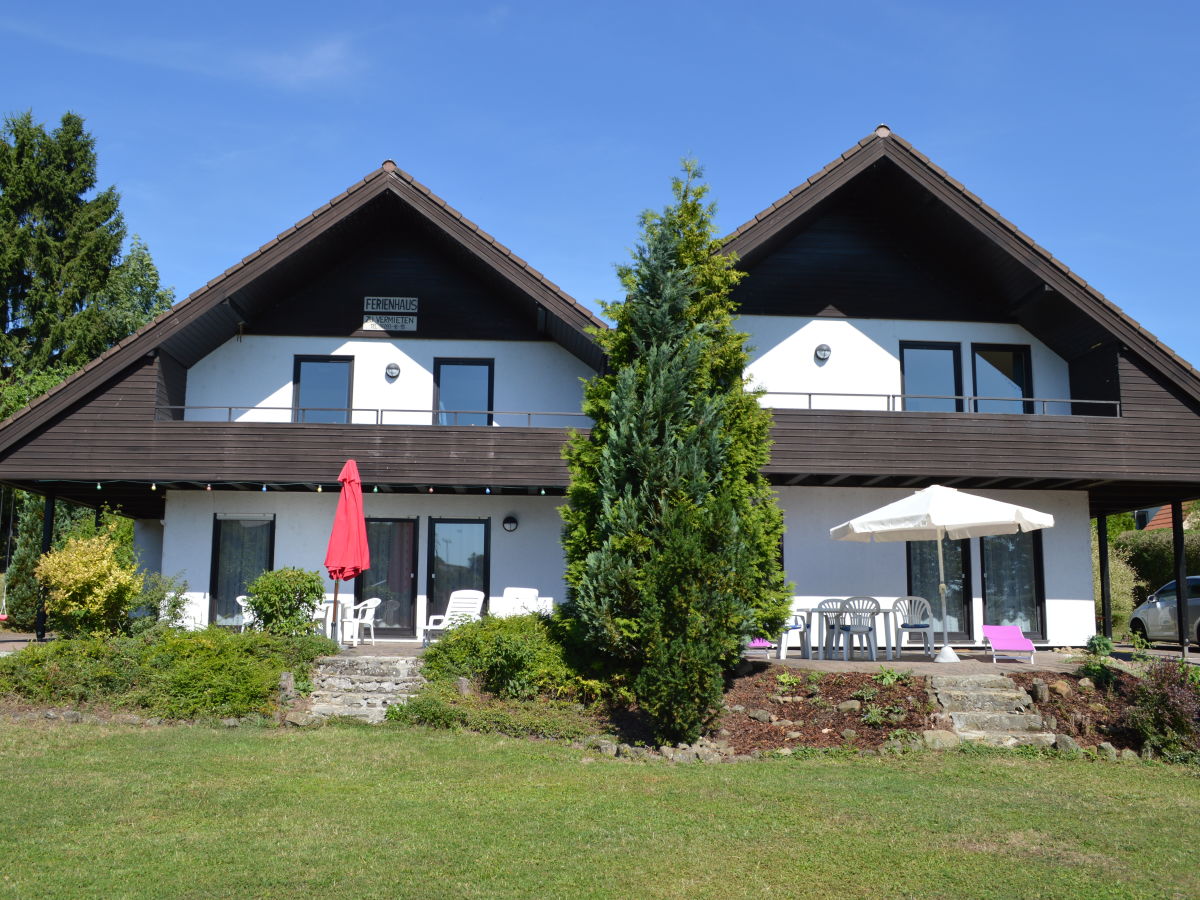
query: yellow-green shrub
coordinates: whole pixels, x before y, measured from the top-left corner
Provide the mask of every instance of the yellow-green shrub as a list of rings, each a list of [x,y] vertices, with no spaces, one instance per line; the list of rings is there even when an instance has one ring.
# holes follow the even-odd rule
[[[137,606],[143,585],[143,578],[134,565],[122,563],[118,557],[119,549],[110,531],[90,537],[71,539],[63,547],[42,556],[36,569],[37,578],[46,589],[47,625],[60,636],[68,637],[99,632],[115,634],[127,631],[132,610]]]

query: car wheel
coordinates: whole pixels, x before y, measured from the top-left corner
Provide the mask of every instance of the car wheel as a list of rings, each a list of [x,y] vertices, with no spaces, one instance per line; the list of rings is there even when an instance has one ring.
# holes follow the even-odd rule
[[[1143,641],[1147,641],[1147,633],[1144,625],[1140,620],[1134,619],[1129,626],[1132,633]]]

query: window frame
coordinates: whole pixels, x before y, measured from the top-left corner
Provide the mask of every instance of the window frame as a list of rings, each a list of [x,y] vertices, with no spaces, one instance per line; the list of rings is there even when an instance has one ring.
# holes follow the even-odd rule
[[[269,530],[267,562],[264,572],[274,570],[277,518],[276,514],[237,514],[213,513],[212,541],[210,549],[210,574],[208,594],[208,624],[214,624],[217,617],[216,598],[219,569],[220,529],[222,521],[270,521]]]
[[[430,516],[428,520],[427,533],[427,561],[426,576],[427,618],[438,613],[432,613],[436,571],[436,548],[435,543],[437,524],[484,524],[483,543],[485,551],[483,574],[484,612],[488,611],[491,592],[491,561],[492,556],[491,533],[491,517],[440,517]]]
[[[297,424],[350,424],[352,421],[355,357],[351,355],[296,354],[293,358],[292,397],[292,423]],[[345,412],[346,418],[344,423],[328,423],[306,422],[302,420],[300,411],[301,367],[305,362],[328,363],[348,363],[347,394]]]
[[[487,420],[484,427],[492,426],[494,422],[495,358],[479,358],[435,357],[433,361],[433,381],[434,385],[432,417],[432,424],[437,425],[445,424],[440,421],[442,413],[440,409],[441,373],[443,367],[456,365],[485,367],[487,371],[487,393],[486,412]],[[479,426],[463,426],[467,427],[481,427]]]
[[[949,632],[949,640],[964,642],[974,640],[974,599],[971,542],[969,537],[956,541],[960,546],[960,551],[963,562],[963,622],[966,630]],[[909,596],[914,596],[911,545],[915,543],[927,543],[920,541],[905,541],[906,571],[906,589]],[[939,596],[929,600],[932,612],[936,615],[940,614],[941,602]],[[939,640],[942,633],[939,628],[934,640]]]
[[[954,395],[955,412],[964,412],[963,387],[962,350],[961,343],[950,341],[935,341],[901,340],[899,344],[899,357],[901,373],[901,395],[903,411],[930,412],[919,410],[908,410],[908,402],[905,381],[905,351],[909,349],[918,350],[949,350],[953,351],[955,384]],[[919,395],[913,399],[920,399]]]
[[[1027,532],[1032,538],[1034,574],[1034,610],[1036,630],[1031,630],[1024,635],[1032,640],[1046,641],[1046,601],[1043,538],[1041,530]],[[978,539],[981,575],[982,617],[984,624],[988,623],[987,561],[983,546],[986,536]]]
[[[1032,346],[1027,344],[981,343],[971,343],[972,404],[974,412],[979,413],[978,371],[977,367],[978,351],[983,350],[1021,352],[1024,361],[1023,374],[1025,378],[1025,392],[1022,398],[1022,414],[1028,415],[1034,413],[1034,390],[1032,356]],[[1018,399],[1014,398],[1010,401],[1016,403]]]

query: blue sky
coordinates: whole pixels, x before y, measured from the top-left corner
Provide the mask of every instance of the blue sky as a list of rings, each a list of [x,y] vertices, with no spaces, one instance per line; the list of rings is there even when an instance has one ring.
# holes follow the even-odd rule
[[[1200,363],[1196,278],[1200,168],[1200,13],[1195,3],[1017,2],[982,4],[860,0],[854,4],[654,2],[342,3],[96,3],[12,4],[0,13],[0,114],[32,109],[36,118],[52,124],[68,109],[81,113],[98,142],[102,183],[118,186],[129,228],[146,240],[166,282],[184,297],[390,157],[582,302],[618,297],[613,265],[627,257],[640,209],[664,204],[681,155],[694,155],[706,166],[724,232],[755,215],[884,121],[1193,363]]]

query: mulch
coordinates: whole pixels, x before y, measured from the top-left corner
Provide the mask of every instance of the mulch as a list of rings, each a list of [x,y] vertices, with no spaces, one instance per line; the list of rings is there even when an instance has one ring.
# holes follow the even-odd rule
[[[1103,687],[1079,688],[1082,676],[1072,674],[1019,672],[1008,675],[1020,686],[1032,695],[1032,685],[1035,678],[1039,678],[1051,685],[1063,681],[1071,690],[1063,697],[1052,691],[1048,701],[1034,704],[1035,710],[1044,716],[1052,716],[1055,720],[1055,733],[1072,735],[1082,747],[1093,748],[1106,740],[1118,749],[1139,749],[1141,745],[1140,737],[1123,724],[1126,711],[1132,703],[1133,693],[1139,679],[1129,673],[1113,669],[1113,684]]]

